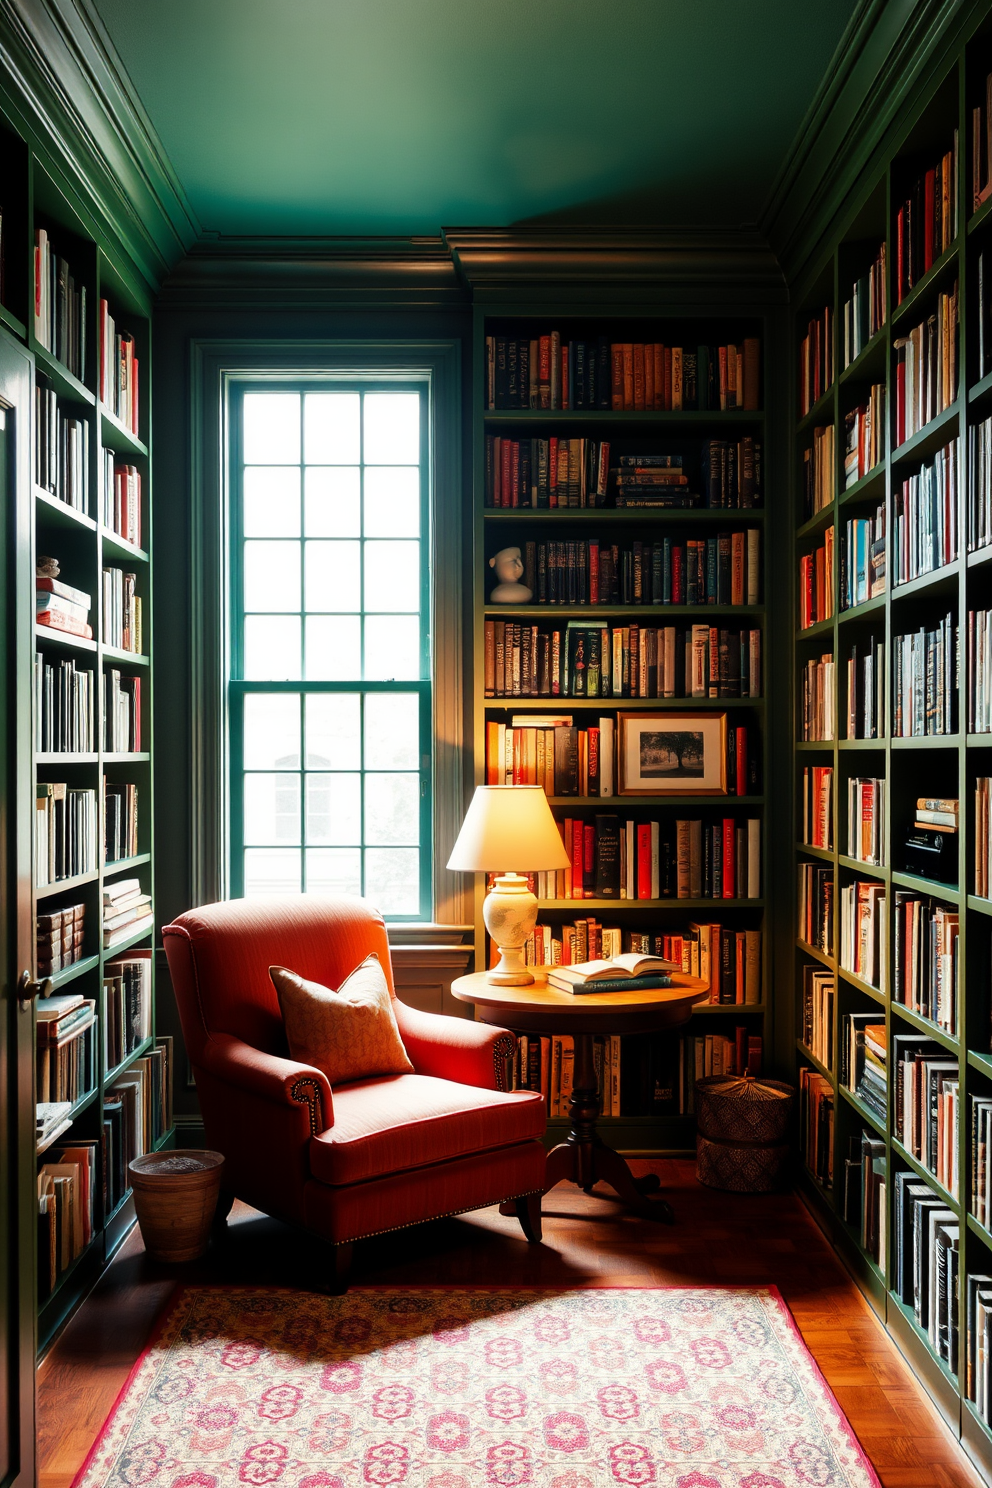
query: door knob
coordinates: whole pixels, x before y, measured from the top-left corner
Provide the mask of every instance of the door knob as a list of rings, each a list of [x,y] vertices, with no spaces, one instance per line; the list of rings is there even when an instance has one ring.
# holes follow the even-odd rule
[[[17,986],[18,998],[22,1005],[26,1005],[37,998],[48,998],[53,992],[53,983],[50,977],[33,980],[29,971],[25,970],[21,974]]]

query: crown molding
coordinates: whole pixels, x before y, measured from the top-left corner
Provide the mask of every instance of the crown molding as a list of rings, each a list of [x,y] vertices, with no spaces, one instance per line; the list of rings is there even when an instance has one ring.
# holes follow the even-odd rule
[[[843,35],[831,63],[772,188],[759,225],[783,265],[790,286],[802,281],[821,254],[837,213],[884,168],[884,143],[891,129],[944,70],[948,53],[978,16],[988,9],[983,0],[861,0]]]
[[[201,229],[156,133],[138,99],[91,0],[0,0],[0,66],[3,70],[2,99],[14,125],[27,136],[45,164],[112,251],[117,242],[151,289],[155,290],[173,264],[193,245]]]

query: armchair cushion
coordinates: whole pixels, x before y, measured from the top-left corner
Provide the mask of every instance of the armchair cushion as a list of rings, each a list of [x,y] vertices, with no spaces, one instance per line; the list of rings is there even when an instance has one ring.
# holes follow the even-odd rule
[[[414,1069],[403,1046],[393,1009],[389,987],[377,957],[372,953],[342,983],[336,991],[275,965],[268,969],[279,998],[291,1057],[323,1071],[332,1087],[344,1082],[370,1077],[410,1073]]]
[[[334,1125],[310,1141],[310,1165],[313,1178],[330,1185],[344,1185],[541,1137],[547,1123],[543,1096],[536,1092],[504,1093],[428,1076],[412,1074],[335,1086],[334,1092]]]

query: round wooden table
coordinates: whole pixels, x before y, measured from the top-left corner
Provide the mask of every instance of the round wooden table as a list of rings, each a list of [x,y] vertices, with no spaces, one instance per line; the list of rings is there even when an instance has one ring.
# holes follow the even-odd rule
[[[474,1006],[478,1020],[520,1033],[574,1037],[574,1074],[569,1110],[570,1128],[567,1139],[548,1154],[545,1192],[567,1178],[588,1193],[600,1180],[610,1186],[621,1200],[644,1216],[672,1223],[675,1215],[670,1205],[657,1195],[661,1183],[653,1173],[636,1179],[622,1156],[604,1142],[597,1131],[599,1108],[593,1053],[593,1036],[609,1034],[655,1034],[679,1027],[687,1023],[694,1005],[709,998],[709,986],[702,979],[673,972],[671,988],[578,995],[560,991],[541,980],[525,986],[497,986],[482,973],[460,977],[450,985],[453,996]]]

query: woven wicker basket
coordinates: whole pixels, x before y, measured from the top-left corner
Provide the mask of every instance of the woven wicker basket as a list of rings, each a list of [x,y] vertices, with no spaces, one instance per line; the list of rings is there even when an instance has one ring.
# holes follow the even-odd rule
[[[791,1148],[788,1139],[795,1098],[793,1089],[782,1082],[745,1077],[713,1076],[695,1082],[697,1125],[697,1179],[708,1186],[736,1192],[769,1192],[787,1181]]]

